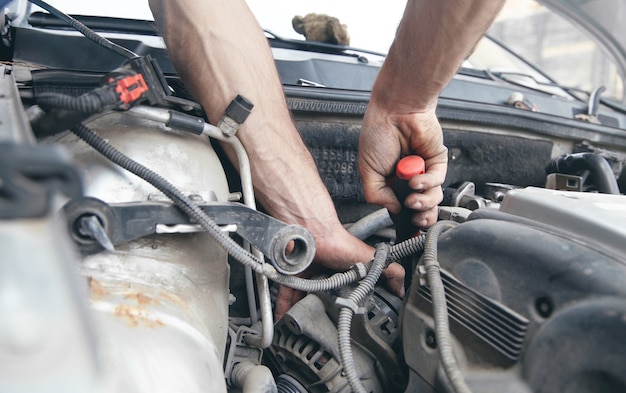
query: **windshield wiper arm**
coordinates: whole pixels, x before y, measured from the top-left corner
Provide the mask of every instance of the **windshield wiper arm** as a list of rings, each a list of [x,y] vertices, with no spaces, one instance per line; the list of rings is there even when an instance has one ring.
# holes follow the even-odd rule
[[[600,86],[592,91],[589,97],[587,115],[591,117],[597,117],[600,102],[601,94],[606,90],[606,86]]]

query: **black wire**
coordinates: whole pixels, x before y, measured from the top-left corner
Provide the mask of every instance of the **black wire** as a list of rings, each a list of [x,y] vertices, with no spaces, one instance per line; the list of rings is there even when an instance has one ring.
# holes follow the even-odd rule
[[[53,109],[63,109],[90,114],[99,113],[109,109],[116,108],[120,103],[120,99],[116,92],[109,86],[103,86],[77,97],[58,93],[44,93],[37,97],[37,104],[44,110]]]
[[[85,36],[85,37],[99,45],[116,53],[128,59],[139,57],[136,53],[101,36],[77,20],[48,4],[42,0],[30,0],[28,1],[40,7],[63,21]]]
[[[263,273],[263,262],[244,249],[231,238],[223,233],[214,221],[201,209],[188,198],[177,188],[168,181],[150,169],[133,160],[115,148],[83,124],[81,122],[70,130],[105,157],[125,169],[146,181],[162,192],[169,198],[185,213],[200,225],[236,260],[247,266],[251,267],[255,272]]]

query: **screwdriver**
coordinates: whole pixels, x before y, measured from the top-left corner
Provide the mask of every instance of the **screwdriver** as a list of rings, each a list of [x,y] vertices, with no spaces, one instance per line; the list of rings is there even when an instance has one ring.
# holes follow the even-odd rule
[[[411,155],[402,158],[396,166],[396,175],[393,182],[393,190],[401,205],[401,209],[399,213],[393,216],[396,228],[396,244],[415,236],[419,235],[420,229],[412,223],[411,218],[414,212],[413,210],[405,206],[405,200],[410,193],[417,192],[409,187],[409,179],[416,175],[425,173],[425,163],[422,157],[415,155]],[[405,268],[405,290],[408,291],[413,271],[413,256],[409,256],[397,261]]]

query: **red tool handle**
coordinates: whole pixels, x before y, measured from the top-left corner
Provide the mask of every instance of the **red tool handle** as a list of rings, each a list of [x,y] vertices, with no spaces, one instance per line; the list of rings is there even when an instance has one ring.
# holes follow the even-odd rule
[[[416,175],[425,173],[425,162],[423,158],[417,155],[411,155],[403,158],[399,161],[396,167],[396,174],[398,178],[408,181],[412,177]]]
[[[393,186],[394,192],[401,205],[401,209],[398,215],[391,215],[395,222],[396,232],[396,244],[419,234],[420,229],[412,223],[411,218],[413,214],[413,210],[405,207],[405,200],[408,195],[416,191],[410,188],[408,184],[409,179],[414,176],[420,174],[425,173],[425,163],[422,157],[415,155],[402,158],[396,166],[396,175]],[[413,267],[416,261],[414,256],[407,256],[398,261],[405,268],[405,281],[404,283],[405,291],[409,290],[413,274]]]
[[[416,175],[425,173],[425,163],[422,157],[415,155],[411,155],[401,159],[396,166],[396,178],[393,186],[394,192],[401,205],[401,210],[396,219],[396,243],[405,240],[415,235],[419,232],[419,228],[412,224],[411,219],[413,211],[405,206],[405,200],[409,194],[417,191],[410,188],[408,184],[409,179]]]

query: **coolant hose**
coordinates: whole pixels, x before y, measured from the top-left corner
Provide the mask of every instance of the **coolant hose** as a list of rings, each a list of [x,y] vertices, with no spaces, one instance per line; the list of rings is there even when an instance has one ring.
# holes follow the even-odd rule
[[[349,295],[347,299],[341,298],[337,298],[337,303],[341,308],[338,320],[338,332],[339,350],[341,363],[351,388],[353,392],[362,393],[367,393],[360,381],[354,363],[351,344],[351,324],[353,315],[358,311],[358,306],[373,289],[375,285],[387,264],[390,248],[388,244],[382,243],[377,246],[372,265],[365,278],[361,281],[356,289]]]
[[[426,270],[428,284],[430,288],[433,306],[433,316],[437,341],[437,346],[440,356],[443,368],[453,388],[456,393],[471,393],[457,364],[454,355],[451,337],[449,327],[447,307],[444,288],[440,273],[440,268],[437,256],[437,244],[440,233],[459,224],[451,221],[440,221],[431,227],[427,234],[423,259],[423,263]]]
[[[348,232],[360,239],[363,240],[382,229],[386,228],[394,224],[387,209],[381,209],[369,214],[357,221],[348,228]]]
[[[563,173],[573,175],[585,170],[589,171],[594,185],[598,192],[609,194],[620,194],[618,183],[610,165],[606,159],[598,154],[585,152],[586,153],[579,153],[569,154],[555,158],[550,162],[546,168],[547,174],[556,173]]]

